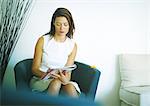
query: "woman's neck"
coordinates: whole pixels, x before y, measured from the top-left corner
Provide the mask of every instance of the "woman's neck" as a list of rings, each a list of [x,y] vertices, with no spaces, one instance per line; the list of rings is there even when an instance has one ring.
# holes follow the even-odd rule
[[[66,36],[60,36],[55,34],[54,37],[55,41],[60,42],[64,42],[66,40]]]

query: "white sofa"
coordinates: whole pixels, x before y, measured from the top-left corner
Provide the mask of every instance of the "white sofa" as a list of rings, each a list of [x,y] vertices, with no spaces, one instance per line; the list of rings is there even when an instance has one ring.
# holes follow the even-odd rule
[[[150,106],[150,54],[122,54],[120,55],[119,56],[119,63],[120,69],[121,81],[121,85],[119,93],[120,94],[121,106]]]

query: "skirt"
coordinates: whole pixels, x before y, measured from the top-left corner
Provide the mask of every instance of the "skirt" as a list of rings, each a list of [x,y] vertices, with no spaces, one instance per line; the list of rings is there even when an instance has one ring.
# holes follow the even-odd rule
[[[33,92],[34,91],[41,92],[45,91],[48,87],[50,83],[53,79],[42,80],[39,78],[35,76],[33,76],[30,82],[30,86]],[[79,94],[81,93],[80,89],[77,83],[73,81],[68,82],[73,85],[74,85],[75,88]]]

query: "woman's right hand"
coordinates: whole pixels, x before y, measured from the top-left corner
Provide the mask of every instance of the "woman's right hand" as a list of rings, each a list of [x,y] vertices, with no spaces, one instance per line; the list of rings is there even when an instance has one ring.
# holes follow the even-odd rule
[[[59,79],[60,77],[60,75],[56,73],[51,73],[50,76],[56,79]]]
[[[53,70],[49,68],[47,71],[47,75],[52,78],[57,78],[58,76],[59,75],[55,74],[55,70]]]

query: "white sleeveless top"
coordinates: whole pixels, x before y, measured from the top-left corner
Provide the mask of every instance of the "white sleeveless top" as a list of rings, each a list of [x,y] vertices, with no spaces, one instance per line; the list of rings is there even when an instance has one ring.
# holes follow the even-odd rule
[[[75,43],[74,40],[71,39],[67,37],[65,41],[63,42],[58,42],[54,39],[55,38],[50,36],[50,35],[47,35],[43,36],[44,40],[43,51],[42,58],[42,62],[40,68],[41,71],[46,72],[47,72],[48,68],[48,67],[53,68],[60,68],[64,67],[67,61],[68,57],[72,51],[74,47]]]

